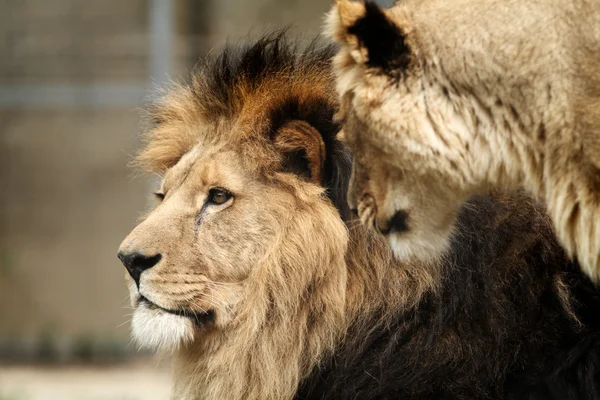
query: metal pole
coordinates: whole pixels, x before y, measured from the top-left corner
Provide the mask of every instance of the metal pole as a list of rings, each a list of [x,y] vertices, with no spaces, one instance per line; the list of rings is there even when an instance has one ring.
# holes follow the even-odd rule
[[[149,65],[150,79],[149,86],[152,90],[167,87],[172,72],[173,56],[172,51],[173,43],[174,21],[173,0],[150,0],[149,18],[150,22],[149,31],[149,48],[150,52],[149,59]],[[150,190],[155,190],[159,184],[159,179],[155,177],[150,179]]]
[[[172,71],[173,57],[172,53],[173,43],[174,9],[172,0],[151,0],[149,13],[150,21],[150,46],[149,69],[152,87],[162,87],[167,84]]]

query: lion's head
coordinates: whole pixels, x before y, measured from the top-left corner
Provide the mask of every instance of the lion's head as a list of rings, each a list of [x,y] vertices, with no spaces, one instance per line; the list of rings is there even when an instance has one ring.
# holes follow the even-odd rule
[[[334,60],[338,92],[341,98],[341,117],[346,140],[355,157],[353,179],[349,194],[351,206],[359,212],[361,219],[387,236],[396,254],[402,259],[414,257],[424,260],[443,254],[448,249],[459,208],[472,194],[487,193],[490,176],[508,183],[508,172],[489,158],[490,144],[476,131],[490,129],[490,115],[479,116],[471,112],[478,106],[469,102],[478,100],[475,93],[465,97],[466,107],[457,107],[458,98],[469,89],[459,88],[460,80],[447,79],[444,68],[463,68],[448,61],[442,64],[436,54],[440,32],[436,31],[438,25],[444,23],[425,2],[400,2],[390,9],[382,9],[372,2],[367,3],[339,0],[328,16],[327,33],[342,45]],[[438,6],[445,14],[443,1]]]
[[[371,128],[358,118],[355,112],[346,104],[341,111],[344,124],[344,141],[354,152],[348,195],[349,206],[357,214],[364,225],[381,233],[387,238],[396,256],[403,261],[413,259],[428,260],[442,255],[448,250],[457,213],[461,204],[466,198],[459,195],[455,187],[449,187],[445,181],[443,185],[435,185],[436,180],[444,178],[433,171],[422,170],[418,175],[406,170],[393,156],[389,147],[382,147],[370,140],[373,136]]]
[[[142,167],[163,177],[156,195],[158,204],[120,245],[119,256],[128,270],[128,281],[133,307],[133,337],[142,346],[176,351],[178,366],[176,397],[197,396],[215,398],[288,398],[305,372],[332,346],[344,328],[347,269],[344,262],[349,234],[340,215],[348,211],[339,194],[343,192],[351,158],[334,136],[340,128],[331,120],[336,104],[329,68],[332,47],[309,46],[301,52],[285,42],[284,36],[274,35],[243,49],[231,49],[197,67],[190,84],[175,88],[149,110],[153,125],[146,135],[147,142],[136,160]]]

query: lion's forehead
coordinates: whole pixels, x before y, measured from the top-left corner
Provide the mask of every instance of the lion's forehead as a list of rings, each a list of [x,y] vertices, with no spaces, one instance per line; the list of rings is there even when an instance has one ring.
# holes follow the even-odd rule
[[[165,173],[162,185],[164,190],[175,187],[184,186],[193,190],[199,190],[221,186],[233,192],[240,192],[256,181],[260,180],[260,171],[264,171],[264,164],[268,161],[263,157],[256,157],[257,153],[256,148],[249,148],[246,144],[231,141],[225,142],[208,144],[204,143],[199,143],[183,155],[179,161]]]

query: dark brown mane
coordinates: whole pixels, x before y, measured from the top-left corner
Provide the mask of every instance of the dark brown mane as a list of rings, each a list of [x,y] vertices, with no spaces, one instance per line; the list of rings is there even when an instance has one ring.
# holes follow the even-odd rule
[[[209,103],[204,106],[208,117],[217,118],[221,117],[232,118],[239,113],[240,97],[245,98],[247,94],[255,92],[266,82],[270,82],[278,76],[293,76],[297,79],[306,76],[313,76],[319,74],[329,74],[330,60],[335,53],[336,45],[326,44],[317,39],[304,46],[298,41],[288,41],[285,31],[279,31],[267,35],[252,43],[240,46],[229,44],[216,56],[208,56],[197,64],[192,75],[192,86],[191,91],[199,103],[206,103],[209,98]],[[331,104],[327,104],[327,108],[331,108]]]
[[[326,150],[321,183],[344,218],[349,218],[349,212],[345,196],[351,163],[350,153],[335,138],[341,127],[334,119],[337,105],[330,63],[336,47],[316,39],[305,45],[287,39],[284,30],[268,35],[250,44],[240,46],[229,44],[216,56],[209,56],[199,62],[191,75],[189,82],[170,90],[160,101],[148,106],[149,128],[145,134],[146,145],[139,154],[137,161],[144,169],[161,173],[175,164],[181,156],[199,141],[199,134],[190,131],[190,125],[207,126],[218,124],[218,121],[245,121],[253,127],[247,130],[252,136],[245,139],[271,141],[275,132],[286,123],[293,120],[305,121],[320,133]],[[218,140],[221,134],[212,130],[210,140]]]

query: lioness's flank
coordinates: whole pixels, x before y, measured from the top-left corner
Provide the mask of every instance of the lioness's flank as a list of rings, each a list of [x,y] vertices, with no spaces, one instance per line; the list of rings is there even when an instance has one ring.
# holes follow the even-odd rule
[[[327,32],[343,45],[335,60],[338,91],[343,100],[344,129],[350,147],[356,154],[356,172],[350,199],[364,221],[372,223],[388,236],[397,255],[402,258],[430,259],[443,253],[449,244],[458,207],[473,194],[486,192],[491,188],[511,189],[522,186],[545,200],[555,229],[568,254],[577,258],[588,275],[597,281],[600,277],[600,5],[597,0],[430,0],[404,0],[385,10],[374,4],[339,0],[329,15]]]
[[[158,204],[122,243],[119,254],[129,273],[127,280],[135,310],[132,321],[133,337],[140,346],[174,352],[174,398],[191,400],[390,399],[589,399],[599,399],[600,346],[598,294],[557,246],[545,218],[530,199],[520,194],[475,198],[458,218],[460,237],[452,245],[444,263],[404,264],[394,261],[386,240],[364,227],[349,213],[346,196],[352,156],[336,136],[340,128],[333,119],[337,104],[330,62],[334,49],[328,45],[298,46],[275,34],[246,47],[232,47],[199,66],[190,83],[175,88],[149,111],[153,122],[137,160],[143,167],[164,177],[156,195]]]

